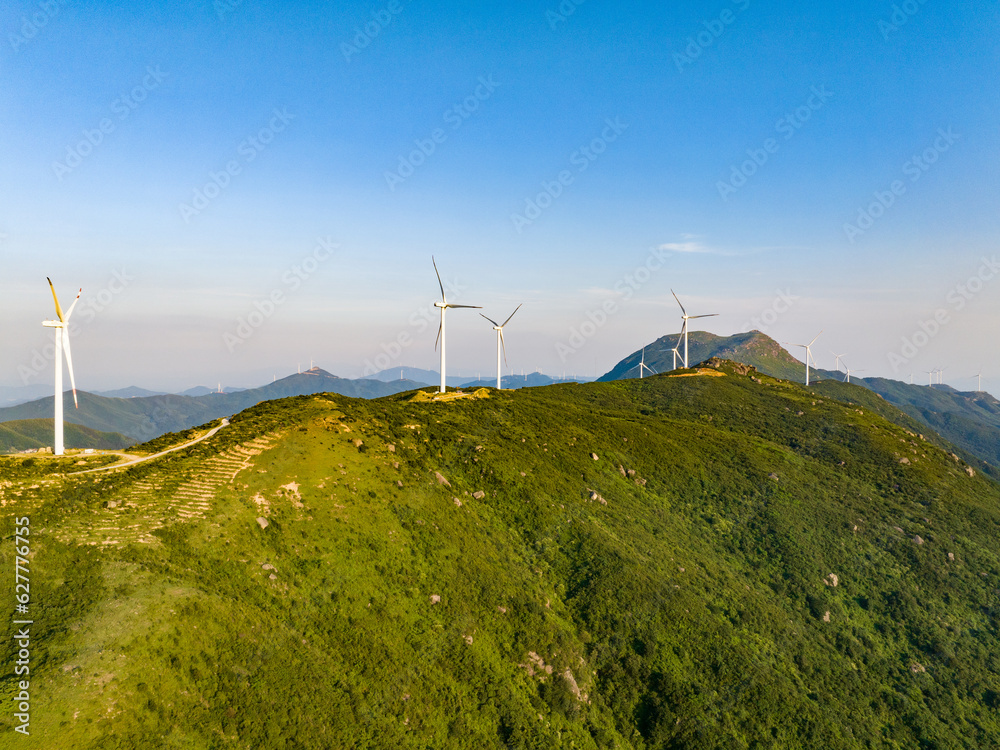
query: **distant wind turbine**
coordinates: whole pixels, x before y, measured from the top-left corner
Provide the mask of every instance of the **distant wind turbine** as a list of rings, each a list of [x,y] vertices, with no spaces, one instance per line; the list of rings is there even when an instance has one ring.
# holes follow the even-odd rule
[[[688,352],[688,321],[694,319],[719,316],[715,314],[692,316],[687,315],[685,308],[681,303],[675,292],[671,291],[682,311],[682,320],[683,322],[681,334],[684,340],[684,354],[683,358],[684,368],[687,369],[689,365]]]
[[[68,325],[72,313],[82,294],[81,288],[74,301],[64,315],[51,279],[47,279],[54,298],[56,312],[58,320],[43,321],[43,326],[54,328],[55,342],[55,387],[54,410],[54,455],[64,455],[64,420],[63,367],[62,362],[64,350],[72,388],[75,407],[78,408],[78,404],[71,353]]]
[[[836,358],[835,370],[840,372],[840,361],[847,355],[841,354],[837,354],[831,351],[831,352]]]
[[[853,370],[849,368],[848,369],[845,364],[846,376],[846,382],[850,384],[850,379],[852,371],[853,372],[863,372],[866,370]]]
[[[644,375],[644,370],[648,370],[651,374],[656,375],[656,371],[644,364],[645,345],[642,350],[642,355],[640,363],[639,362],[640,379],[642,379]]]
[[[493,328],[497,333],[497,390],[502,389],[501,366],[501,350],[502,350],[504,363],[507,363],[503,333],[503,329],[522,305],[520,303],[513,313],[506,319],[502,325],[498,324],[490,318],[481,313],[480,315],[493,324]]]
[[[795,346],[805,348],[806,352],[805,364],[806,372],[806,386],[808,387],[810,383],[810,359],[814,368],[816,364],[811,354],[811,347],[823,332],[822,330],[809,344],[791,344],[785,341],[785,345]]]
[[[981,380],[982,378],[982,370],[980,370],[978,374],[972,377],[979,379],[978,380],[977,392],[982,392]]]
[[[436,266],[436,262],[432,255],[432,261],[439,284],[442,296],[442,301],[434,303],[435,307],[441,308],[441,319],[437,338],[435,344],[436,349],[439,341],[441,345],[440,364],[440,393],[446,393],[446,339],[445,316],[447,309],[457,308],[468,309],[481,309],[481,306],[460,305],[448,304],[440,275]]]

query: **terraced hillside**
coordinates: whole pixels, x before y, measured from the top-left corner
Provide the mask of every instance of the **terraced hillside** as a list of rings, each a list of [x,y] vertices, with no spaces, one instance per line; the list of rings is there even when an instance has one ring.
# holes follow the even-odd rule
[[[470,394],[443,402],[422,391],[367,402],[330,394],[258,404],[204,442],[127,469],[71,475],[112,459],[0,459],[0,498],[7,524],[0,555],[12,578],[14,518],[28,516],[31,524],[31,736],[13,735],[11,713],[0,714],[0,742],[23,748],[498,748],[839,748],[988,747],[1000,745],[1000,552],[1000,486],[960,459],[940,438],[908,428],[905,414],[877,413],[853,397],[871,393],[842,383],[820,394],[728,362],[714,367],[637,380]],[[0,700],[10,706],[17,689],[9,659],[0,686]]]

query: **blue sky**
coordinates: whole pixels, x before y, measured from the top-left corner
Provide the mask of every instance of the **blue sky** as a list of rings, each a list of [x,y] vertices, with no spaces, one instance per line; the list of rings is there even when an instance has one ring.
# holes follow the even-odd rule
[[[526,303],[506,334],[512,369],[601,374],[630,352],[679,326],[673,287],[693,312],[718,312],[709,329],[724,335],[747,329],[755,319],[777,340],[806,340],[825,330],[815,352],[821,366],[833,367],[832,349],[846,353],[850,367],[902,379],[942,366],[946,382],[967,390],[980,367],[991,390],[1000,389],[998,245],[1000,11],[997,4],[924,1],[822,4],[760,3],[750,0],[664,4],[375,2],[277,4],[256,1],[139,3],[15,1],[0,9],[0,285],[0,384],[51,382],[51,365],[40,366],[51,333],[38,324],[53,313],[44,278],[51,275],[63,297],[84,286],[73,353],[80,386],[181,388],[200,383],[258,384],[310,360],[342,376],[358,377],[368,363],[433,367],[435,326],[420,322],[437,292],[430,255],[455,286],[454,300],[479,305],[494,318]],[[474,375],[495,368],[491,326],[472,313],[449,317],[449,371]],[[615,310],[598,325],[587,323],[609,302]]]

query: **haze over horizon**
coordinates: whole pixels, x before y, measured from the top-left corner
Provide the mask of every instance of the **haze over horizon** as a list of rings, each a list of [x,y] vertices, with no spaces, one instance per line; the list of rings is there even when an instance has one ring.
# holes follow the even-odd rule
[[[747,0],[690,3],[681,8],[643,2],[626,8],[591,2],[530,2],[507,8],[401,2],[281,5],[244,0],[156,5],[17,2],[0,9],[2,163],[0,385],[52,383],[52,362],[35,365],[53,336],[40,322],[54,316],[45,277],[50,276],[65,307],[83,286],[72,345],[78,387],[85,390],[260,385],[314,363],[342,377],[360,377],[368,362],[437,370],[434,253],[453,302],[478,305],[498,319],[525,303],[506,333],[511,371],[601,375],[626,355],[681,326],[673,288],[691,314],[720,313],[704,327],[719,336],[757,328],[779,341],[807,342],[823,329],[814,351],[820,367],[834,369],[833,350],[870,375],[925,382],[927,370],[945,366],[944,382],[967,392],[981,368],[984,391],[1000,388],[1000,351],[993,345],[1000,320],[999,103],[993,92],[1000,8],[936,3],[850,3],[778,12]],[[449,315],[449,375],[495,374],[495,338],[489,324],[469,309]]]

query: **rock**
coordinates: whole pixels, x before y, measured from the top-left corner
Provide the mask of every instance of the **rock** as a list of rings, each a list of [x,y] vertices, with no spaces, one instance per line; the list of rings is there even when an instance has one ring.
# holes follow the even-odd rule
[[[440,602],[441,598],[439,595],[435,594],[430,596],[430,602],[432,605],[436,604]]]
[[[836,574],[832,573],[827,576],[828,577],[824,580],[824,584],[835,588],[839,586],[839,578]]]
[[[951,452],[951,456],[957,464],[958,463],[960,462],[960,457],[956,454]]]
[[[904,457],[900,459],[899,463],[904,465],[908,465],[910,464],[910,460],[909,459]]]
[[[469,635],[464,635],[466,636],[462,636],[468,645],[472,645],[473,643],[473,637]]]
[[[911,670],[914,674],[921,673],[925,673],[926,671],[925,667],[919,663],[915,662],[911,665]]]
[[[449,487],[451,486],[449,481],[441,474],[439,472],[435,472],[435,476],[439,484]]]
[[[913,541],[917,546],[924,544],[924,540],[919,535],[915,535],[913,539]]]
[[[498,606],[497,608],[500,613],[502,614],[506,614],[507,610],[506,608],[502,606]]]
[[[949,552],[948,555],[949,562],[950,561],[955,561],[955,555],[953,552]]]
[[[401,480],[397,480],[397,486],[400,488],[404,487],[403,486],[403,484]]]
[[[357,438],[353,440],[353,445],[354,443],[355,447],[359,448],[363,445],[363,441],[359,438]]]
[[[568,667],[562,675],[563,679],[576,699],[582,700],[581,692],[572,672]]]
[[[595,461],[599,460],[599,458],[597,454],[592,452],[591,454],[590,452],[590,457]]]
[[[967,473],[969,477],[975,477],[976,473],[974,469],[971,467],[966,467],[966,473]]]
[[[399,467],[399,462],[393,462],[393,464],[392,464],[394,469],[398,469]]]
[[[620,473],[623,477],[626,477],[627,475],[626,471],[622,465],[618,465],[618,469]]]
[[[636,473],[634,469],[628,469],[626,473],[629,478],[630,478],[634,477]]]
[[[896,526],[892,528],[895,528],[893,529],[900,533],[905,533],[903,529],[897,526]]]
[[[475,499],[481,499],[485,497],[485,492],[483,491],[478,491],[474,493],[473,493],[472,497]]]
[[[266,563],[262,565],[262,570],[276,570],[276,568],[272,565],[268,563]]]
[[[775,473],[769,473],[768,478],[774,481],[778,481],[779,480],[779,476]]]
[[[258,517],[256,520],[261,529],[265,529],[269,526],[269,522],[264,517]]]
[[[388,447],[389,452],[395,453],[395,451],[396,449],[394,444],[389,444]]]
[[[521,471],[519,476],[526,477],[526,472]]]
[[[826,611],[823,617],[823,621],[827,623],[831,621],[831,615],[830,611]]]
[[[277,578],[277,576],[273,573],[269,575],[269,579],[272,580],[276,580]]]
[[[106,504],[109,509],[113,509],[118,507],[119,503],[116,501],[110,501]]]
[[[453,497],[453,502],[454,502],[456,506],[461,507],[462,503],[459,498],[455,497]]]
[[[637,477],[634,481],[637,485],[645,487],[647,483],[647,479]]]

